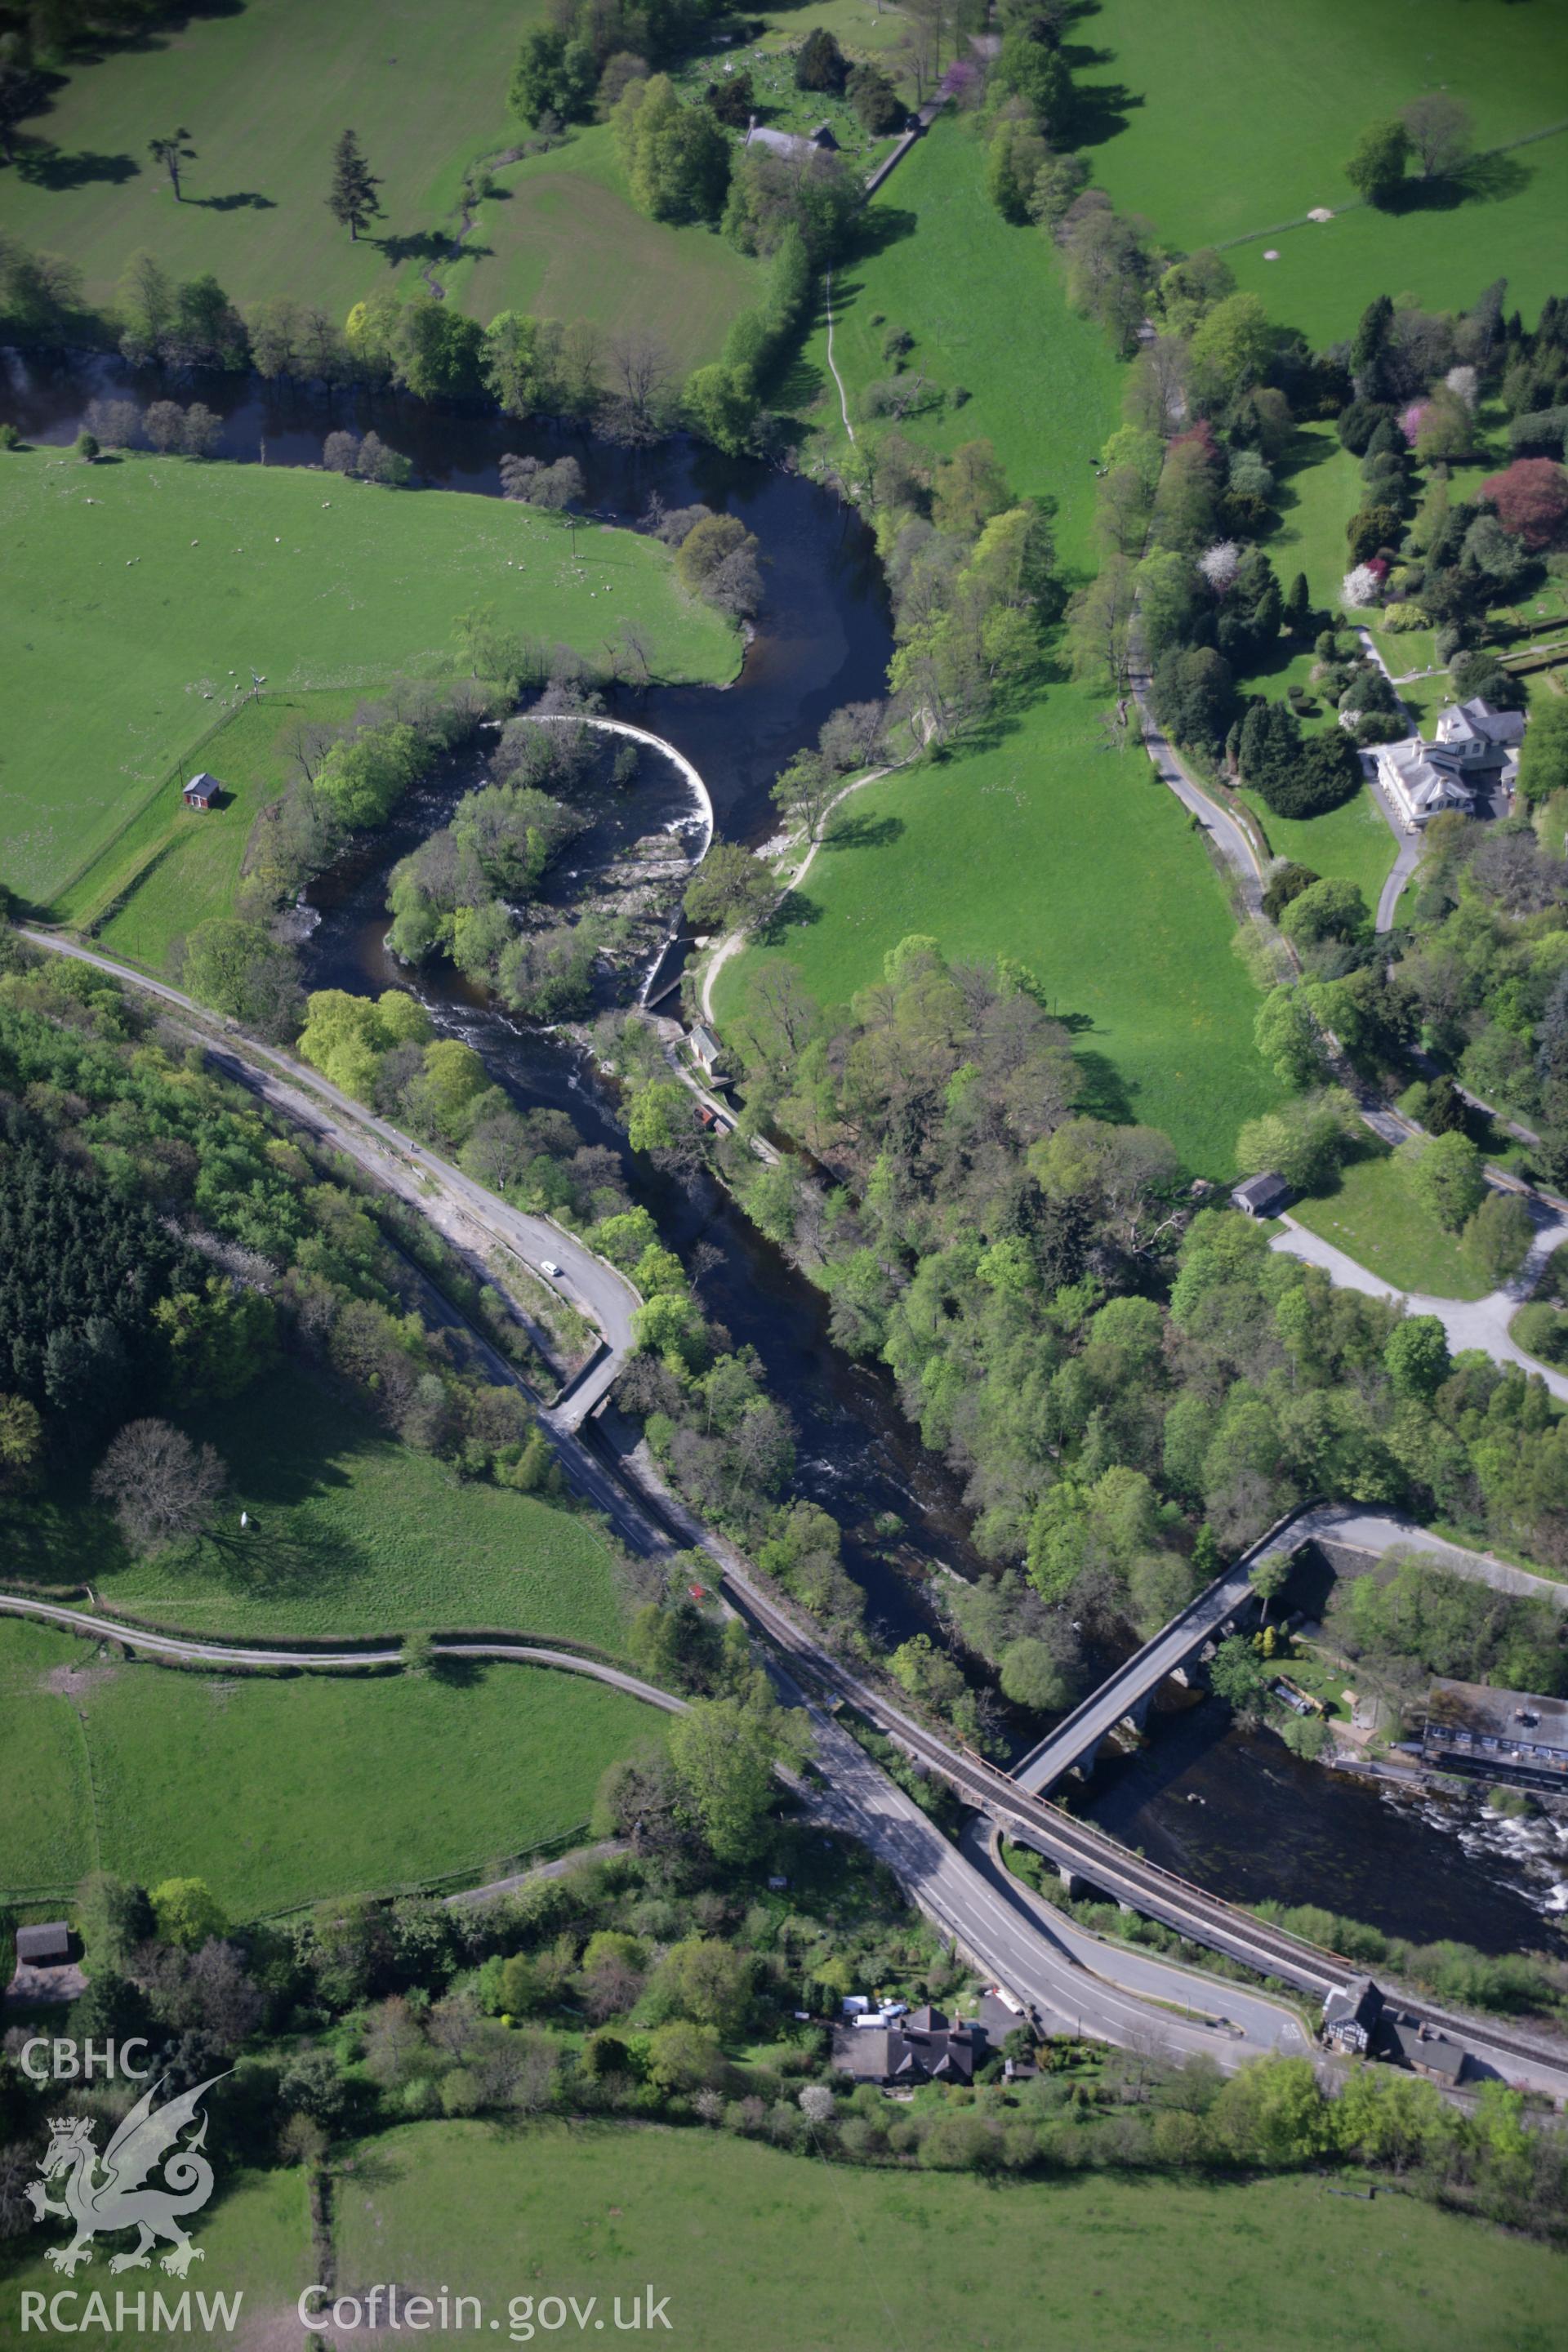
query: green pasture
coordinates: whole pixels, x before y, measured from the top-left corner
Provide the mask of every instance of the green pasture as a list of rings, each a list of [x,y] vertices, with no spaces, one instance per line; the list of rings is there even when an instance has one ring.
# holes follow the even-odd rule
[[[279,294],[323,307],[341,320],[353,302],[444,257],[456,218],[463,166],[524,135],[507,111],[506,92],[521,34],[541,11],[524,0],[465,0],[460,21],[413,0],[249,0],[249,5],[152,31],[133,46],[71,65],[47,110],[21,125],[19,169],[0,173],[0,227],[79,267],[89,299],[108,299],[133,251],[151,248],[175,277],[212,271],[241,308]],[[358,243],[326,211],[333,147],[343,128],[353,126],[379,180],[384,215]],[[197,156],[186,168],[182,202],[147,153],[148,142],[181,124]]]
[[[885,951],[910,932],[932,933],[952,957],[1012,955],[1028,964],[1042,983],[1052,1012],[1075,1024],[1075,1048],[1086,1068],[1088,1108],[1165,1129],[1194,1171],[1226,1176],[1238,1125],[1271,1105],[1279,1093],[1251,1042],[1256,994],[1230,945],[1235,925],[1224,891],[1188,816],[1134,746],[1120,755],[1106,748],[1096,697],[1065,685],[994,731],[994,739],[857,792],[771,940],[725,964],[714,992],[721,1023],[739,1012],[752,973],[766,957],[787,957],[823,1006],[841,1014],[856,990],[879,977]]]
[[[1300,1225],[1333,1244],[1396,1290],[1470,1301],[1484,1296],[1492,1286],[1476,1272],[1459,1240],[1438,1224],[1418,1202],[1404,1168],[1394,1155],[1369,1150],[1345,1166],[1336,1185],[1325,1194],[1291,1203],[1289,1213]]]
[[[1272,315],[1319,348],[1348,338],[1364,308],[1380,293],[1412,294],[1421,307],[1433,310],[1467,309],[1498,277],[1508,278],[1508,302],[1533,325],[1545,298],[1564,284],[1562,223],[1568,215],[1568,132],[1560,132],[1492,160],[1489,166],[1500,192],[1446,210],[1411,210],[1395,215],[1366,208],[1346,212],[1327,225],[1309,223],[1241,244],[1226,254],[1240,289],[1262,295]]]
[[[1311,2176],[1215,2185],[1094,2173],[1025,2184],[846,2168],[697,2130],[547,2124],[522,2129],[456,2122],[411,2126],[365,2143],[335,2184],[338,2292],[354,2294],[394,2275],[416,2292],[458,2284],[502,2321],[513,2296],[597,2296],[600,2315],[651,2287],[668,2298],[669,2342],[703,2352],[752,2344],[806,2352],[950,2352],[959,2345],[1005,2352],[1213,2352],[1220,2346],[1240,2352],[1426,2352],[1436,2339],[1476,2352],[1550,2352],[1568,2273],[1563,2255],[1401,2196],[1330,2202]]]
[[[22,126],[19,170],[0,173],[0,228],[77,265],[90,301],[108,302],[132,253],[150,248],[176,278],[211,271],[243,310],[269,296],[289,296],[342,319],[354,302],[393,285],[409,295],[429,286],[485,320],[507,307],[592,320],[610,332],[654,327],[681,370],[716,356],[731,318],[752,297],[757,268],[706,230],[668,227],[646,219],[631,206],[606,128],[578,129],[552,155],[512,165],[499,162],[532,134],[507,111],[506,92],[521,34],[545,12],[533,1],[468,0],[459,19],[406,0],[252,0],[232,14],[187,23],[69,68],[44,110]],[[351,125],[381,184],[384,214],[356,243],[326,211],[333,143]],[[147,152],[148,139],[179,122],[196,149],[180,202]],[[486,166],[490,189],[463,230],[463,176],[470,166]]]
[[[148,1885],[172,1874],[201,1876],[235,1919],[352,1892],[374,1892],[463,1872],[479,1881],[493,1864],[571,1832],[588,1820],[598,1779],[614,1758],[663,1736],[662,1712],[584,1675],[506,1664],[473,1664],[451,1679],[437,1673],[268,1677],[185,1673],[151,1663],[105,1664],[93,1643],[0,1620],[0,1669],[7,1748],[17,1714],[55,1711],[87,1748],[91,1794],[77,1801],[70,1840],[37,1822],[30,1807],[13,1808],[4,1854],[17,1888],[72,1880],[99,1866]],[[12,1770],[28,1777],[37,1767],[15,1751]]]
[[[279,795],[296,774],[289,740],[298,722],[331,723],[348,719],[358,698],[352,693],[309,690],[246,701],[202,749],[200,763],[223,778],[222,801],[206,811],[187,809],[176,790],[155,796],[74,887],[70,900],[72,918],[82,929],[92,928],[111,953],[161,971],[172,942],[208,918],[232,912],[252,826],[262,807]]]
[[[597,526],[577,530],[575,549],[563,520],[478,495],[394,491],[308,470],[138,457],[91,466],[51,451],[0,457],[0,531],[6,548],[7,593],[0,624],[0,874],[18,894],[69,913],[119,878],[113,858],[128,827],[161,795],[171,803],[214,726],[231,716],[258,672],[275,695],[329,688],[373,692],[396,673],[450,674],[458,665],[453,625],[464,610],[488,604],[518,631],[595,655],[626,618],[647,629],[665,677],[707,682],[732,676],[740,650],[737,632],[679,585],[668,553],[657,541]]]
[[[1510,300],[1531,316],[1562,279],[1562,224],[1568,203],[1568,136],[1476,161],[1459,202],[1425,202],[1413,187],[1408,207],[1394,215],[1360,208],[1342,168],[1363,128],[1432,89],[1447,89],[1470,107],[1479,148],[1520,141],[1568,119],[1568,12],[1502,0],[1206,0],[1199,14],[1162,0],[1107,0],[1081,29],[1078,78],[1088,97],[1079,139],[1091,152],[1095,177],[1121,208],[1147,215],[1163,236],[1186,250],[1246,237],[1228,256],[1242,285],[1265,294],[1274,314],[1320,345],[1349,335],[1360,312],[1377,293],[1410,291],[1430,308],[1464,307],[1500,274],[1510,277]],[[1332,222],[1289,227],[1319,206],[1335,211]]]
[[[761,294],[763,269],[705,225],[670,226],[650,220],[632,206],[609,125],[576,126],[563,146],[495,171],[459,259],[443,265],[438,273],[447,291],[468,313],[487,320],[509,307],[562,320],[588,319],[608,337],[649,333],[661,341],[680,372],[717,357],[731,320]]]
[[[885,184],[868,209],[863,250],[834,274],[835,355],[858,432],[858,396],[866,384],[890,373],[879,346],[889,326],[903,326],[915,339],[906,371],[925,375],[944,404],[912,415],[900,429],[942,451],[976,438],[991,438],[1015,493],[1048,495],[1058,500],[1058,538],[1066,564],[1081,572],[1093,569],[1089,542],[1096,457],[1118,421],[1122,373],[1100,331],[1068,308],[1059,259],[1036,229],[1005,223],[984,194],[984,151],[966,121],[942,117]],[[855,456],[844,444],[837,396],[827,365],[826,325],[820,320],[806,345],[801,389],[816,398],[815,419],[837,448],[837,461],[853,478]],[[951,394],[961,386],[973,396],[956,407]]]
[[[196,1439],[215,1444],[231,1479],[219,1531],[190,1550],[137,1561],[125,1551],[113,1521],[88,1495],[90,1459],[33,1497],[0,1500],[0,1551],[9,1585],[89,1586],[100,1606],[169,1626],[226,1639],[274,1636],[323,1639],[468,1627],[558,1636],[612,1651],[620,1648],[621,1612],[609,1551],[587,1520],[542,1500],[481,1482],[463,1482],[447,1466],[396,1442],[316,1379],[289,1365],[261,1378],[232,1402],[176,1418]],[[237,1524],[243,1508],[256,1524],[242,1534]]]
[[[258,2352],[303,2341],[294,2306],[301,2288],[315,2278],[304,2175],[300,2168],[240,2172],[225,2164],[215,2195],[192,2230],[201,2256],[184,2280],[171,2279],[157,2269],[116,2278],[108,2274],[108,2260],[136,2242],[129,2238],[100,2240],[93,2269],[68,2281],[46,2263],[45,2246],[64,2242],[61,2223],[50,2221],[49,2235],[30,2226],[21,2237],[6,2240],[0,2263],[0,2340],[10,2346],[49,2342],[53,2330],[23,2332],[22,2293],[72,2295],[59,2315],[78,2324],[69,2340],[84,2352],[144,2352],[152,2343]],[[102,2327],[81,2323],[95,2288],[112,2315],[122,2293],[132,2319],[138,2293],[144,2294],[149,2318],[161,2291],[166,2308],[177,2310],[183,2294],[189,2294],[191,2326],[153,2333],[151,2326]],[[238,2330],[233,2335],[201,2326],[198,2296],[231,2296],[243,2295]]]
[[[0,1806],[0,1890],[25,1902],[29,1890],[58,1894],[97,1864],[87,1742],[74,1711],[45,1686],[50,1672],[83,1654],[76,1642],[38,1625],[10,1619],[0,1621],[0,1774],[11,1790],[27,1790],[26,1801]]]
[[[776,5],[761,8],[747,21],[765,26],[761,37],[750,46],[737,43],[725,51],[738,64],[754,64],[757,49],[766,58],[798,48],[809,32],[819,26],[832,32],[851,61],[875,60],[897,81],[896,60],[892,54],[908,26],[905,14],[892,0],[778,0]]]

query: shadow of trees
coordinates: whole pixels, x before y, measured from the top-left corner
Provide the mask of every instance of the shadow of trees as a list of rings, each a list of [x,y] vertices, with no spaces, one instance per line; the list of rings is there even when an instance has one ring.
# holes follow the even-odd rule
[[[903,819],[889,814],[875,816],[847,812],[833,822],[821,841],[822,853],[848,849],[872,849],[889,846],[902,836],[906,829]]]
[[[142,166],[130,153],[107,154],[86,149],[73,153],[39,142],[20,147],[14,165],[19,177],[29,184],[56,194],[96,184],[122,184],[141,173]]]
[[[186,203],[197,207],[221,212],[229,212],[247,208],[255,210],[276,209],[276,201],[258,192],[237,192],[219,196],[198,196],[183,199]]]
[[[1447,174],[1405,179],[1380,205],[1380,209],[1396,215],[1454,210],[1468,203],[1502,202],[1521,193],[1535,176],[1531,167],[1512,150],[1475,154]]]

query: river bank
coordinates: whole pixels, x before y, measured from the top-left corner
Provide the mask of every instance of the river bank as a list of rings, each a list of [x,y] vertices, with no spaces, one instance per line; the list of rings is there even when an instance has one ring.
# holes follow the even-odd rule
[[[421,483],[499,493],[501,454],[577,455],[594,511],[606,520],[637,521],[656,492],[669,506],[700,500],[740,515],[763,548],[767,603],[733,687],[618,690],[611,709],[668,740],[700,770],[711,794],[718,838],[763,840],[777,824],[769,792],[777,771],[841,703],[880,694],[892,642],[885,593],[868,532],[827,491],[799,478],[679,442],[633,452],[492,417],[444,416],[401,400],[326,403],[227,379],[195,390],[223,415],[223,453],[241,463],[315,461],[324,432],[343,422],[374,429],[413,458]],[[787,1407],[799,1431],[797,1489],[830,1512],[843,1531],[845,1564],[867,1594],[868,1623],[885,1646],[931,1627],[932,1568],[981,1574],[958,1482],[921,1444],[881,1367],[848,1359],[828,1339],[827,1302],[706,1175],[682,1182],[632,1157],[609,1097],[581,1047],[510,1018],[445,968],[415,980],[440,1025],[471,1043],[516,1103],[565,1110],[589,1142],[610,1149],[689,1270],[708,1317],[761,1359],[770,1392]],[[1082,1805],[1088,1817],[1220,1889],[1361,1913],[1407,1935],[1450,1935],[1494,1950],[1542,1943],[1547,1910],[1527,1891],[1535,1863],[1473,1840],[1471,1852],[1449,1825],[1296,1759],[1265,1734],[1255,1749],[1230,1733],[1214,1704],[1182,1721],[1158,1720],[1147,1748],[1100,1776]],[[456,773],[437,780],[310,893],[315,922],[301,950],[309,984],[365,992],[410,981],[386,951],[386,877],[395,861],[441,823],[468,782]],[[101,361],[86,372],[35,370],[10,404],[30,436],[68,442],[91,396],[154,394],[121,367]],[[1360,1878],[1383,1909],[1347,1892]]]

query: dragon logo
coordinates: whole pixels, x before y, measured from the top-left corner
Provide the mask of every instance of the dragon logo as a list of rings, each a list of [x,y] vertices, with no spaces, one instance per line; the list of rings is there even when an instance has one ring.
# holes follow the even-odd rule
[[[150,2265],[152,2249],[157,2240],[170,2241],[172,2251],[161,2259],[163,2269],[180,2277],[203,2255],[181,2225],[181,2219],[203,2209],[215,2187],[212,2167],[202,2152],[207,2126],[199,2104],[218,2075],[154,2109],[159,2079],[119,2125],[100,2159],[93,2142],[95,2121],[80,2116],[50,2118],[50,2139],[37,2178],[26,2190],[37,2221],[55,2215],[73,2221],[77,2234],[69,2245],[47,2250],[47,2260],[68,2275],[92,2258],[91,2242],[97,2234],[135,2229],[140,2232],[136,2248],[110,2258],[111,2273]],[[201,2115],[195,2137],[179,2146],[177,2136]],[[143,2187],[147,2175],[163,2161],[163,2182]],[[63,2199],[52,2199],[47,2185],[63,2179]]]

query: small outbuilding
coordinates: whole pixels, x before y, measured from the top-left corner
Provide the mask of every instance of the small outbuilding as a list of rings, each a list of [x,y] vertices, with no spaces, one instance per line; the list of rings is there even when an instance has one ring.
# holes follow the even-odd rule
[[[185,806],[195,809],[206,810],[214,805],[220,795],[221,788],[216,779],[205,771],[192,777],[183,789],[183,800]]]
[[[1247,1216],[1257,1219],[1267,1219],[1279,1215],[1290,1199],[1289,1188],[1278,1173],[1265,1172],[1250,1178],[1234,1187],[1230,1195],[1232,1205]]]
[[[31,1966],[54,1966],[70,1959],[70,1934],[67,1922],[59,1921],[19,1927],[14,1933],[17,1963]]]
[[[693,1058],[711,1082],[721,1077],[722,1051],[718,1039],[707,1025],[700,1023],[690,1030],[688,1041]]]
[[[86,1979],[79,1960],[73,1958],[73,1937],[68,1923],[64,1920],[20,1927],[15,1930],[16,1969],[3,1994],[6,2003],[25,2006],[65,2002],[79,1999],[86,1988]]]

